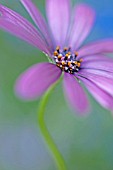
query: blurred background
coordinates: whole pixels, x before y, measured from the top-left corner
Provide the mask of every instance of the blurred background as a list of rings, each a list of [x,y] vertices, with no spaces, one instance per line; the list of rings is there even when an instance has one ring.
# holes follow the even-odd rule
[[[46,147],[37,124],[37,112],[40,99],[32,102],[23,102],[14,95],[14,91],[13,89],[15,81],[19,75],[31,65],[40,62],[47,61],[47,58],[35,48],[13,36],[0,30],[0,170],[56,170],[56,167],[52,158],[47,148]],[[92,106],[92,113],[86,117],[79,117],[69,110],[69,109],[65,102],[61,84],[59,84],[53,92],[49,100],[46,111],[45,118],[47,126],[66,162],[69,170],[113,170],[113,114],[104,109],[89,95],[90,102]],[[92,31],[86,42],[96,40],[102,38],[113,38],[113,0],[73,0],[72,3],[75,4],[80,2],[89,4],[91,6],[95,9],[97,15],[96,22]],[[32,22],[32,21],[22,5],[20,4],[19,0],[0,0],[0,3],[18,12]],[[45,16],[45,0],[32,0],[39,8]]]

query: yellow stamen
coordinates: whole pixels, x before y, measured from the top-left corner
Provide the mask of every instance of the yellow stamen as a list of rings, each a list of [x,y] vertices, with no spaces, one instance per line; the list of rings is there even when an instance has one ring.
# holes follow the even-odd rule
[[[60,50],[60,46],[57,46],[56,49],[57,51]]]
[[[77,61],[75,61],[74,64],[77,65]]]
[[[69,49],[66,47],[64,47],[64,51],[67,51]]]
[[[68,55],[71,55],[71,52],[68,52]]]
[[[80,67],[81,63],[79,62],[78,61],[77,66]]]
[[[75,55],[78,56],[78,52],[75,52]]]
[[[60,67],[60,64],[55,64],[59,67]]]
[[[62,65],[65,65],[66,64],[65,61],[62,61]]]
[[[61,59],[63,57],[60,55],[58,55],[58,59]]]
[[[68,58],[69,54],[68,53],[64,56]]]
[[[58,54],[58,52],[56,51],[54,51],[54,56],[57,56]]]
[[[68,66],[72,65],[71,64],[70,60],[68,63]]]
[[[81,57],[80,62],[83,62],[83,59]]]

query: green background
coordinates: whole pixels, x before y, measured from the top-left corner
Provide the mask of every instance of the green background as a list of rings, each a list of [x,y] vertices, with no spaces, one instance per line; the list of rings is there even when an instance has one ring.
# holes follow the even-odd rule
[[[44,143],[37,123],[37,111],[39,106],[39,102],[41,98],[36,101],[28,102],[22,101],[15,96],[14,91],[14,87],[15,81],[20,74],[30,66],[36,63],[47,61],[45,55],[40,52],[35,48],[13,36],[0,30],[0,170],[55,170],[56,168],[54,161]],[[80,117],[71,112],[66,104],[63,94],[62,87],[62,83],[60,83],[53,92],[48,102],[45,117],[46,122],[49,130],[54,139],[66,162],[69,170],[113,170],[113,117],[112,113],[104,109],[88,94],[92,108],[92,112],[86,117]],[[112,10],[113,0],[100,0],[99,2],[92,0],[82,0],[79,2],[85,2],[91,5],[96,11],[97,15],[97,19],[93,30],[86,42],[101,38],[112,37],[113,39],[113,14]],[[19,2],[19,0],[0,0],[1,3],[18,12],[32,22],[32,20]],[[45,0],[34,0],[34,1],[44,15],[45,15]],[[73,1],[73,4],[80,1]]]

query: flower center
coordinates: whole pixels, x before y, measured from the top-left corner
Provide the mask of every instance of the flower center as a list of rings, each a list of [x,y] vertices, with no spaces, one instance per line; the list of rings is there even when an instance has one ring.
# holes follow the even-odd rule
[[[83,59],[77,60],[78,53],[76,52],[72,54],[71,52],[71,48],[65,48],[62,50],[61,51],[59,45],[54,52],[54,60],[56,64],[56,66],[57,66],[63,71],[67,72],[71,74],[75,74],[74,73],[79,71],[80,69],[81,64],[82,60]]]

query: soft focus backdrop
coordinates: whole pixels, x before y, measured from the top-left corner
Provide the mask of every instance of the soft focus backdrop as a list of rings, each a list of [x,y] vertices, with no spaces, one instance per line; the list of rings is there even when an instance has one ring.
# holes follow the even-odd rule
[[[0,170],[55,170],[56,168],[55,164],[44,143],[37,124],[37,112],[40,98],[39,100],[31,102],[23,102],[14,95],[13,89],[16,78],[31,65],[40,62],[47,61],[47,58],[35,48],[20,40],[0,30]],[[86,117],[79,117],[70,111],[64,100],[61,83],[59,84],[52,93],[47,106],[45,117],[48,128],[60,150],[67,164],[69,170],[113,170],[113,114],[104,109],[89,95],[90,100],[92,107],[92,113]],[[86,42],[102,38],[113,38],[113,0],[73,0],[73,4],[81,2],[90,4],[96,11],[97,16],[95,25],[90,35],[87,39]],[[18,12],[32,22],[29,16],[22,5],[19,2],[19,0],[0,0],[0,3]],[[45,0],[32,0],[39,8],[45,16]]]

